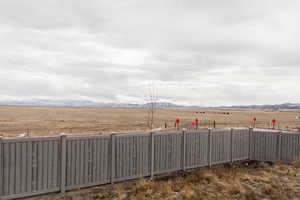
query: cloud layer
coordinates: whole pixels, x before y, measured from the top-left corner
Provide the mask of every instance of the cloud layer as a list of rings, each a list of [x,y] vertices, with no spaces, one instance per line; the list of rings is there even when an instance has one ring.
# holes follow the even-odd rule
[[[156,87],[161,100],[184,104],[209,105],[255,104],[293,102],[300,102],[299,76],[300,72],[300,29],[298,25],[300,2],[295,0],[286,1],[266,0],[230,0],[226,1],[182,0],[162,0],[142,1],[134,0],[114,2],[107,0],[91,0],[86,2],[77,0],[1,0],[0,6],[0,99],[25,99],[40,98],[63,99],[87,99],[96,101],[141,103],[147,100],[148,87]]]

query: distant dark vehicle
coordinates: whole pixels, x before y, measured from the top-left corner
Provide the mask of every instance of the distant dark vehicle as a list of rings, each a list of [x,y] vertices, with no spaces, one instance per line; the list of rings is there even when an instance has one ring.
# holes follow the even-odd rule
[[[205,114],[207,112],[196,112],[196,114]]]
[[[230,115],[230,113],[228,112],[214,112],[214,114],[219,114],[226,115]],[[201,112],[203,111],[199,112],[197,110],[196,114],[206,114],[206,112]]]

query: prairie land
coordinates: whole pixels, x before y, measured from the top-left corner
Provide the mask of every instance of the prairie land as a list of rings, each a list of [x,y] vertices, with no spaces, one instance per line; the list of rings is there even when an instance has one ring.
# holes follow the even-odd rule
[[[86,199],[90,200],[107,199],[123,200],[128,199],[144,200],[163,199],[195,200],[202,199],[243,199],[247,200],[264,199],[276,199],[280,200],[289,199],[300,199],[300,164],[296,162],[288,165],[280,163],[265,163],[249,162],[214,166],[210,168],[203,168],[185,172],[179,172],[156,177],[154,181],[147,178],[132,181],[77,190],[68,192],[64,195],[58,194],[52,194],[28,198],[34,200],[81,200]],[[147,131],[147,109],[118,108],[74,107],[46,107],[24,106],[0,106],[0,135],[7,137],[12,137],[22,135],[36,136],[57,135],[62,133],[71,134],[103,134],[112,132]],[[180,128],[192,129],[191,123],[197,117],[200,121],[199,128],[212,127],[215,120],[216,127],[253,127],[252,117],[257,117],[256,127],[271,128],[270,121],[275,118],[279,122],[275,124],[275,129],[300,129],[300,121],[296,117],[300,111],[275,112],[258,110],[245,111],[239,110],[215,110],[203,109],[199,110],[183,109],[157,109],[154,115],[154,129],[165,129],[165,123],[168,129],[174,129],[174,123],[177,117],[181,119]]]
[[[11,137],[20,135],[20,134],[32,136],[49,135],[57,135],[62,133],[71,134],[96,134],[114,132],[122,132],[150,130],[147,126],[147,110],[135,108],[110,108],[88,107],[48,107],[26,106],[0,106],[0,135]],[[256,127],[267,128],[272,128],[270,121],[274,118],[279,121],[275,126],[276,129],[300,129],[300,120],[295,119],[297,115],[300,115],[300,111],[278,112],[264,111],[254,110],[256,111],[226,110],[190,109],[156,109],[154,115],[154,128],[158,128],[165,129],[166,124],[168,129],[174,129],[174,123],[177,117],[181,119],[180,128],[192,128],[191,123],[196,118],[200,119],[199,128],[213,127],[213,121],[216,121],[216,127],[248,127],[253,126],[251,119],[257,117]]]

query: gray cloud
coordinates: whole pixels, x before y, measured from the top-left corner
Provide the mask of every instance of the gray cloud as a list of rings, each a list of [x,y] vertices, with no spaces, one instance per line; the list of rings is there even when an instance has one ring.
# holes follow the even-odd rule
[[[300,5],[299,1],[293,0],[287,2],[280,0],[260,0],[246,1],[242,0],[216,1],[191,0],[143,1],[132,0],[116,2],[91,0],[87,2],[76,0],[47,0],[43,1],[27,0],[1,0],[0,5],[0,99],[15,98],[19,99],[42,98],[69,99],[75,98],[117,102],[143,102],[147,93],[147,88],[152,84],[158,87],[160,99],[178,103],[206,105],[256,104],[290,102],[300,102],[300,90],[297,86],[300,69],[300,40],[298,36],[300,32],[297,24],[300,14],[297,9]]]

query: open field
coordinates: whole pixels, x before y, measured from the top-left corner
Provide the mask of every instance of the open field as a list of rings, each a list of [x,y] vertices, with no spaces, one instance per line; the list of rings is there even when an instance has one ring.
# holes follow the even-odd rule
[[[4,136],[15,136],[26,133],[31,136],[42,135],[56,135],[61,133],[72,134],[86,134],[99,133],[147,130],[147,109],[119,108],[107,108],[85,107],[45,107],[23,106],[0,106],[0,134]],[[217,127],[248,127],[252,125],[251,122],[252,117],[257,117],[256,127],[266,128],[270,128],[270,120],[276,118],[279,122],[275,127],[282,129],[300,128],[300,120],[295,119],[295,116],[300,115],[300,111],[296,112],[280,112],[260,111],[214,110],[160,109],[155,111],[155,120],[154,124],[155,128],[164,128],[166,122],[169,129],[174,127],[174,122],[177,117],[182,119],[181,128],[191,128],[191,121],[196,118],[200,118],[200,128],[212,127],[212,121],[215,120]]]
[[[96,200],[100,199],[105,200],[111,199],[120,200],[130,199],[137,200],[171,199],[186,200],[200,200],[221,199],[225,200],[230,199],[253,200],[263,199],[270,200],[275,200],[300,199],[300,167],[299,163],[294,163],[289,165],[278,163],[263,163],[251,162],[231,165],[221,165],[210,168],[204,168],[188,172],[174,173],[167,176],[158,177],[153,182],[149,179],[142,179],[135,181],[120,183],[113,185],[109,185],[69,192],[64,197],[60,194],[54,194],[30,198],[32,200]]]
[[[148,178],[111,185],[110,184],[86,189],[80,189],[68,192],[65,196],[58,194],[52,194],[28,198],[34,200],[79,200],[86,199],[90,200],[111,199],[119,200],[132,199],[140,200],[169,199],[189,200],[204,199],[243,199],[247,200],[264,199],[276,200],[295,199],[300,199],[300,164],[296,162],[291,164],[250,162],[248,163],[239,163],[214,166],[210,168],[203,168],[186,172],[179,172],[157,177],[152,181]],[[16,106],[0,106],[0,131],[3,136],[16,136],[21,133],[28,132],[30,136],[37,135],[56,135],[63,132],[69,134],[85,134],[134,131],[147,129],[146,123],[147,113],[146,109],[75,107],[38,107]],[[177,117],[182,120],[181,128],[190,128],[191,121],[197,118],[201,120],[200,128],[212,126],[210,122],[216,120],[216,127],[252,127],[251,120],[254,115],[258,120],[256,126],[269,128],[269,122],[275,117],[279,122],[275,128],[288,129],[300,128],[300,121],[295,118],[300,112],[281,112],[222,110],[173,110],[161,109],[156,111],[155,118],[155,127],[163,129],[165,124],[174,129],[174,122]]]

